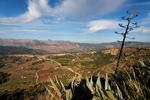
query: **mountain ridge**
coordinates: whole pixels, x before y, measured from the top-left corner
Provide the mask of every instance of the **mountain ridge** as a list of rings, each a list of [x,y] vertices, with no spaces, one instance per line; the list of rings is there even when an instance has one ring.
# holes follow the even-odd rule
[[[61,41],[51,40],[40,40],[24,39],[0,39],[0,44],[1,48],[10,49],[9,51],[11,51],[10,47],[12,48],[17,47],[17,51],[19,47],[23,48],[20,50],[29,49],[31,50],[29,51],[36,50],[41,51],[48,54],[55,53],[66,53],[81,52],[95,50],[99,50],[113,48],[118,48],[120,47],[120,43],[116,42],[100,43],[81,43],[77,42],[65,41],[59,40]],[[125,47],[139,47],[150,48],[150,42],[140,42],[132,41],[128,41],[125,43]],[[0,50],[0,52],[1,51],[3,50]],[[8,51],[7,49],[6,51]],[[1,55],[1,52],[0,53]]]

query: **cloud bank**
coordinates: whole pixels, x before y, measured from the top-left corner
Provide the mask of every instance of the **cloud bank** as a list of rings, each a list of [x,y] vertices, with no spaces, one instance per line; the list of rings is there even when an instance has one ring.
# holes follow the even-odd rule
[[[88,27],[89,31],[92,32],[96,32],[104,30],[114,29],[118,28],[118,23],[119,25],[120,21],[112,20],[97,20],[89,22]]]
[[[48,0],[29,0],[28,3],[28,9],[25,13],[20,15],[16,17],[8,17],[0,18],[0,23],[5,24],[10,24],[25,23],[30,22],[39,18],[48,14],[49,13],[51,8],[48,6]]]
[[[56,15],[71,16],[80,16],[78,17],[82,16],[81,17],[96,15],[102,15],[110,12],[114,10],[120,6],[124,1],[125,0],[114,0],[116,1],[112,0],[64,0],[61,5],[58,6],[54,8],[54,12]]]
[[[150,33],[150,29],[147,27],[141,27],[132,31],[135,33],[148,33],[149,34]]]
[[[92,16],[103,15],[113,11],[119,7],[125,1],[123,0],[88,0],[64,0],[58,4],[59,5],[53,7],[48,4],[49,0],[28,0],[28,9],[25,13],[20,15],[16,17],[10,17],[0,18],[0,23],[8,24],[11,23],[25,23],[33,21],[45,16],[49,16],[57,18],[57,17],[70,18],[75,17],[79,18],[81,17],[86,18]]]
[[[109,30],[116,29],[116,30],[121,29],[118,25],[119,23],[125,23],[123,24],[127,23],[123,21],[121,22],[120,21],[107,19],[108,20],[96,20],[89,22],[88,26],[88,30],[93,33],[98,32],[105,30]],[[148,27],[142,26],[138,28],[136,28],[131,32],[136,33],[150,33],[150,29]]]

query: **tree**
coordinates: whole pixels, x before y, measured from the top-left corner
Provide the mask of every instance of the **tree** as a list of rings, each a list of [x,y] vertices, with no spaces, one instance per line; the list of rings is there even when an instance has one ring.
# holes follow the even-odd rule
[[[124,32],[121,33],[115,32],[117,34],[121,34],[123,36],[123,40],[121,42],[121,46],[118,57],[116,67],[115,72],[117,72],[120,62],[122,55],[125,42],[126,38],[128,38],[127,35],[133,30],[138,27],[137,22],[132,21],[134,20],[134,17],[135,19],[138,15],[138,14],[134,12],[130,11],[125,12],[127,13],[127,16],[122,17],[122,20],[127,21],[127,24],[125,25],[121,23],[122,24],[118,24],[120,27],[124,29]]]

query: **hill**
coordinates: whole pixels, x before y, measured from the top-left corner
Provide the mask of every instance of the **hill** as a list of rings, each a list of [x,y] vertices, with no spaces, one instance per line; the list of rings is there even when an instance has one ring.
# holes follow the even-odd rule
[[[65,53],[82,52],[94,50],[98,51],[104,49],[114,48],[118,48],[120,44],[116,42],[104,43],[82,43],[66,41],[62,41],[44,40],[38,40],[20,39],[0,39],[0,45],[1,47],[0,54],[7,54],[8,52],[17,54],[19,53],[28,54],[26,53],[33,54],[54,54]],[[125,43],[125,47],[150,47],[150,43],[148,42],[134,42],[130,41]],[[21,50],[18,50],[19,49]]]
[[[1,55],[5,55],[9,54],[7,55],[12,54],[46,54],[46,52],[45,51],[36,49],[36,50],[24,47],[19,46],[21,47],[9,46],[0,46],[0,53]]]

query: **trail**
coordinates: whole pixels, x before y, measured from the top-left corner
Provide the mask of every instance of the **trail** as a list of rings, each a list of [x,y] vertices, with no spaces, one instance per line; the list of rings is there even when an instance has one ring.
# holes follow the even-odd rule
[[[72,72],[73,73],[79,77],[77,78],[81,78],[82,77],[81,74],[73,70],[73,69],[66,66],[62,66],[61,63],[58,62],[52,59],[50,59],[44,56],[40,57],[42,56],[38,56],[38,60],[48,60],[53,62],[59,65],[59,68],[68,70]]]

